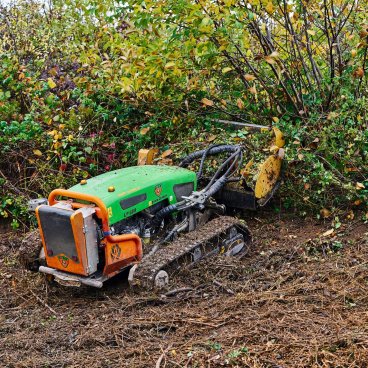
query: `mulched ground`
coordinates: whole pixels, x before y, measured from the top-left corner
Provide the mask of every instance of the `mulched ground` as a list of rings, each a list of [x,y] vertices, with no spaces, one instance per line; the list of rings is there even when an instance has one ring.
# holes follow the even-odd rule
[[[219,257],[209,260],[177,276],[173,288],[182,291],[167,295],[133,291],[128,288],[123,277],[110,283],[102,290],[88,289],[71,289],[47,284],[43,276],[26,270],[19,265],[18,250],[21,238],[5,234],[0,234],[0,367],[218,367],[227,366],[250,367],[368,367],[368,226],[357,221],[341,227],[337,235],[321,236],[330,226],[310,220],[301,220],[287,215],[251,220],[249,225],[255,239],[248,252],[242,259]]]

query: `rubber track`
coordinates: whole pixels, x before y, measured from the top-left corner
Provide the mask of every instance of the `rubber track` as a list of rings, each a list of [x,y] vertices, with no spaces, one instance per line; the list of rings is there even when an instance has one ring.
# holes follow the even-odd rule
[[[167,245],[162,247],[155,253],[142,259],[134,273],[132,282],[132,286],[150,289],[154,288],[154,279],[157,273],[161,270],[167,271],[175,265],[174,269],[186,266],[193,263],[190,257],[186,257],[198,247],[201,247],[202,253],[201,259],[205,258],[210,253],[218,253],[221,239],[226,237],[226,232],[230,229],[235,226],[239,233],[243,234],[245,245],[250,239],[250,233],[246,226],[239,220],[233,217],[227,216],[221,216],[210,221],[201,227],[189,233],[181,234],[178,239]]]

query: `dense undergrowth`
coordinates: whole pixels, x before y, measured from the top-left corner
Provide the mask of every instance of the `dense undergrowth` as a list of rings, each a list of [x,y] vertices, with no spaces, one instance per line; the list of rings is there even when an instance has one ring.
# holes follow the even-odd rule
[[[19,0],[0,8],[0,217],[10,219],[14,228],[27,221],[26,203],[28,199],[43,196],[56,187],[67,187],[83,178],[116,168],[135,164],[138,150],[144,147],[159,147],[167,162],[201,145],[224,141],[244,144],[256,163],[271,141],[270,133],[245,130],[235,131],[213,120],[224,119],[279,127],[287,135],[286,158],[288,162],[280,203],[286,208],[333,218],[354,209],[365,209],[368,196],[368,99],[367,72],[368,5],[359,1],[298,0],[288,1],[273,0],[223,1],[98,1],[77,0],[41,2]]]

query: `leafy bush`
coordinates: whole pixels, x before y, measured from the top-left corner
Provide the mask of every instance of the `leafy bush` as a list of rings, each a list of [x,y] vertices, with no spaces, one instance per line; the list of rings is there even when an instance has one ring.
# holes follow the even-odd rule
[[[367,108],[368,6],[363,2],[344,0],[329,1],[321,0],[302,1],[251,0],[240,2],[229,0],[219,3],[208,1],[118,1],[56,0],[48,5],[32,0],[20,0],[0,8],[0,179],[2,183],[0,215],[19,221],[26,219],[24,204],[29,197],[44,196],[55,187],[66,187],[85,177],[118,167],[134,164],[138,148],[157,145],[164,150],[172,146],[178,154],[193,140],[212,141],[209,137],[235,142],[249,141],[251,154],[257,158],[269,139],[269,134],[244,131],[235,133],[213,123],[213,119],[227,119],[279,126],[287,136],[286,156],[288,161],[285,184],[282,191],[283,204],[289,208],[325,213],[353,206],[364,206],[367,201],[367,141]]]

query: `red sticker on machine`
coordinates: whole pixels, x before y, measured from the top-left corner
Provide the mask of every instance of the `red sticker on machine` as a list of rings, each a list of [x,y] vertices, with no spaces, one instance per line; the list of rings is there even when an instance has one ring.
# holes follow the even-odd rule
[[[162,186],[160,183],[158,186],[157,184],[154,190],[155,194],[158,196],[160,196],[162,192]]]

